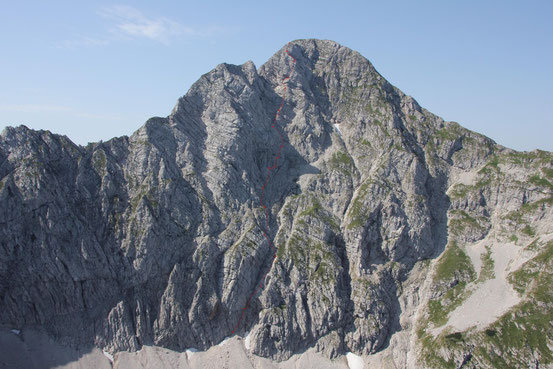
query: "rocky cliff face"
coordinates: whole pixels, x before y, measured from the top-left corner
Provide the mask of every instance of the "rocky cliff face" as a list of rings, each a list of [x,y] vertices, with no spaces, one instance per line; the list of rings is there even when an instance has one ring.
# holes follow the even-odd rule
[[[222,64],[200,78],[166,118],[151,118],[131,136],[81,147],[62,136],[21,127],[4,129],[0,138],[0,325],[11,328],[41,327],[59,342],[95,346],[111,352],[139,350],[145,344],[181,351],[190,348],[205,350],[233,334],[248,335],[250,353],[279,361],[310,347],[332,358],[350,351],[388,367],[552,367],[553,275],[553,153],[538,151],[520,153],[503,147],[491,140],[431,114],[382,78],[366,58],[332,41],[298,40],[278,52],[258,69],[250,61],[240,66]],[[262,195],[269,214],[268,236],[278,250],[276,257],[263,233],[267,223],[260,199],[268,168],[276,164]],[[277,120],[272,123],[286,87],[287,93]],[[281,82],[291,71],[291,56],[297,60],[289,80]],[[249,300],[259,284],[264,287]]]

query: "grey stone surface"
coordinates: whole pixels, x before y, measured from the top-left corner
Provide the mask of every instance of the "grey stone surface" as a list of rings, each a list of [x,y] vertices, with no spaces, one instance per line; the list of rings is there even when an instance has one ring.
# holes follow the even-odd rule
[[[111,369],[112,365],[109,359],[98,348],[73,348],[62,345],[54,341],[41,331],[25,330],[17,334],[7,330],[0,330],[0,368],[5,369],[45,369],[49,368],[70,369],[84,369],[88,368]]]
[[[438,258],[453,238],[463,246],[485,238],[491,230],[512,224],[499,215],[550,195],[551,189],[524,185],[530,175],[553,167],[551,153],[528,154],[528,165],[506,164],[502,178],[479,182],[460,196],[451,196],[451,190],[461,176],[497,168],[493,160],[519,155],[483,136],[435,116],[386,81],[362,55],[332,41],[295,40],[288,49],[297,62],[287,85],[287,94],[276,125],[284,140],[281,156],[264,193],[269,216],[269,236],[278,250],[278,259],[263,235],[266,222],[260,199],[268,168],[274,164],[281,137],[271,126],[284,91],[281,80],[291,72],[291,59],[282,48],[258,69],[250,61],[240,66],[223,64],[201,77],[179,101],[169,116],[151,118],[132,135],[81,147],[62,136],[21,126],[5,128],[0,137],[0,326],[21,329],[40,327],[62,345],[91,345],[112,352],[140,350],[145,345],[180,351],[190,348],[206,350],[230,336],[253,292],[260,283],[265,287],[252,299],[236,334],[251,334],[251,354],[280,362],[311,348],[332,359],[350,351],[364,356],[387,353],[382,362],[400,367],[420,365],[408,355],[416,346],[415,324],[427,300],[444,294],[449,287],[470,278],[466,273],[431,287],[429,261]],[[532,220],[541,220],[538,235],[551,231],[550,208],[546,205]],[[466,219],[465,213],[477,222],[452,235],[451,225]]]

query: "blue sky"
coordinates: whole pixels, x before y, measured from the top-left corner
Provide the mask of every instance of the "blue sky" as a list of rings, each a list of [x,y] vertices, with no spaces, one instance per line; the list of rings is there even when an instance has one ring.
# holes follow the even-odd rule
[[[0,127],[23,124],[36,129],[45,129],[67,135],[79,144],[131,133],[152,116],[167,116],[176,102],[200,76],[222,62],[240,64],[251,59],[258,67],[288,41],[301,38],[331,39],[358,51],[370,60],[383,76],[432,112],[490,137],[500,144],[520,150],[544,149],[553,151],[553,88],[553,41],[553,1],[443,1],[286,1],[265,2],[253,1],[160,1],[122,2],[96,1],[1,1],[0,26]]]

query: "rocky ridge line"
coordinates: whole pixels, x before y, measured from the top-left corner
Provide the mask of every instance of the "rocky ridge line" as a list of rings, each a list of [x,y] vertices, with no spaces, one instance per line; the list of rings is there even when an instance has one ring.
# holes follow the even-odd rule
[[[280,361],[310,347],[331,358],[351,351],[388,367],[482,367],[551,365],[551,336],[547,329],[550,300],[550,257],[547,234],[552,233],[551,212],[553,157],[548,151],[520,153],[498,145],[490,139],[435,116],[386,81],[363,56],[332,41],[295,40],[288,50],[297,63],[288,84],[288,100],[281,110],[283,140],[282,159],[264,195],[279,256],[266,278],[266,287],[251,303],[237,334],[250,333],[250,353]],[[283,95],[279,82],[291,72],[284,47],[258,69],[250,61],[240,66],[222,64],[200,78],[178,102],[169,116],[151,118],[132,135],[81,147],[51,132],[8,127],[0,135],[0,326],[12,329],[41,328],[61,343],[99,347],[110,352],[138,350],[146,344],[181,351],[191,348],[205,350],[221,342],[236,324],[272,253],[262,231],[265,219],[258,192],[276,150],[266,144],[280,139],[269,127]],[[488,266],[484,247],[472,249],[482,239],[497,253],[507,241],[529,260],[506,277],[522,300],[489,326],[451,332],[448,319],[464,303],[483,272],[475,268],[475,259]],[[532,350],[523,343],[536,341],[535,331],[547,344],[537,342]],[[528,327],[522,333],[511,328],[516,325]],[[541,310],[531,308],[536,300]]]

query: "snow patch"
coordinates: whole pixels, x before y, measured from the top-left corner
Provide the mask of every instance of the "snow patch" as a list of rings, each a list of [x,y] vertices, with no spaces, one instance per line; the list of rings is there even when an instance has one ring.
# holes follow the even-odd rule
[[[249,350],[250,350],[251,344],[251,336],[250,332],[247,332],[244,342],[245,348]]]
[[[230,339],[230,337],[227,337],[221,341],[217,346],[220,346],[218,347],[225,345]]]
[[[337,132],[341,137],[342,135],[342,133],[339,127],[339,124],[333,124],[334,127]]]
[[[350,352],[349,351],[346,355],[347,362],[350,369],[363,369],[364,367],[363,359],[360,356]]]
[[[21,331],[16,329],[12,329],[11,332],[17,335],[19,335]]]
[[[103,353],[110,361],[112,363],[114,362],[114,358],[113,355],[108,352],[103,350]]]
[[[198,350],[194,348],[193,348],[188,348],[190,349],[186,349],[185,351],[188,361],[193,355],[194,354],[198,352]]]

